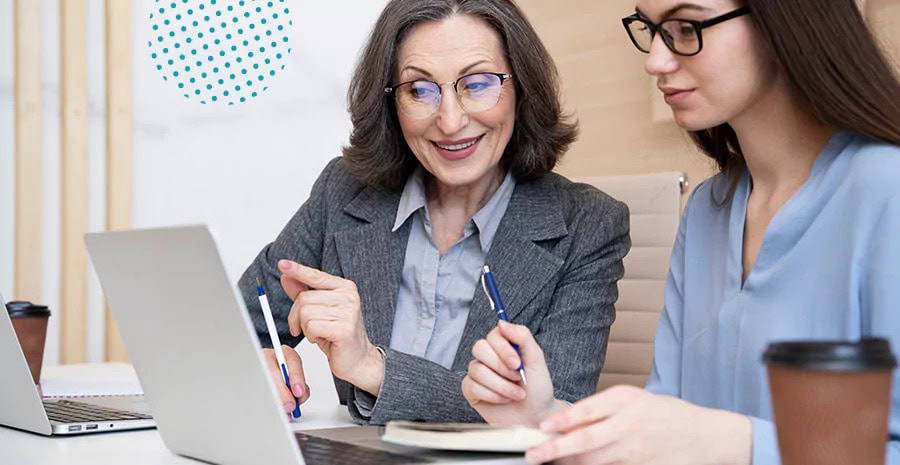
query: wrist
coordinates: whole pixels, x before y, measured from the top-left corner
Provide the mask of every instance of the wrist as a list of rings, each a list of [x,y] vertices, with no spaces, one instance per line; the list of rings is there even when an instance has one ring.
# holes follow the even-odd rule
[[[559,399],[551,398],[550,402],[543,408],[536,411],[532,414],[529,422],[531,427],[539,428],[540,423],[545,419],[562,410],[566,409],[572,405],[567,402]]]
[[[360,389],[377,397],[379,393],[384,377],[385,363],[385,354],[384,350],[375,346],[370,344],[370,345],[356,371],[357,374],[356,379],[350,382]]]
[[[704,409],[704,418],[700,418],[701,424],[706,425],[706,432],[701,440],[708,448],[708,454],[703,463],[719,465],[751,465],[752,435],[752,425],[749,417],[732,412],[722,410]]]

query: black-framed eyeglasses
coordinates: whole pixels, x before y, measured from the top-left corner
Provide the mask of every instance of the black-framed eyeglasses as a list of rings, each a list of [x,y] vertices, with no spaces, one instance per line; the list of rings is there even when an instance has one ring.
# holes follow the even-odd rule
[[[393,93],[398,110],[408,117],[415,119],[422,119],[430,117],[437,112],[441,104],[442,86],[448,84],[452,84],[461,106],[468,112],[475,113],[489,110],[495,106],[499,100],[504,82],[511,78],[512,74],[502,73],[474,73],[463,76],[452,82],[439,83],[427,80],[417,80],[405,82],[384,88],[385,93]]]
[[[750,6],[745,6],[719,16],[703,21],[697,21],[673,18],[664,20],[656,25],[636,13],[621,19],[623,24],[631,40],[638,50],[644,53],[649,53],[653,40],[658,32],[661,32],[662,40],[669,50],[678,55],[685,56],[692,56],[698,54],[702,49],[703,44],[701,30],[752,12]]]

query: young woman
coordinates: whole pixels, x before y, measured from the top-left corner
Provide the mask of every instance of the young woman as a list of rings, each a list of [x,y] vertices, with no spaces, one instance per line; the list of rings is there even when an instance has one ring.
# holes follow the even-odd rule
[[[775,0],[638,0],[634,14],[622,20],[635,47],[647,54],[646,69],[655,79],[679,126],[689,131],[699,148],[718,163],[719,173],[696,188],[689,200],[672,254],[663,312],[656,335],[654,367],[646,389],[615,387],[578,402],[571,408],[545,418],[540,427],[563,435],[529,451],[528,459],[536,463],[568,456],[569,462],[591,464],[777,464],[779,460],[762,352],[770,341],[790,339],[856,339],[867,336],[886,337],[900,350],[900,96],[900,85],[877,48],[853,0],[790,2]],[[463,383],[463,394],[487,421],[498,422],[497,413],[543,405],[553,391],[541,364],[541,352],[525,327],[504,324],[472,348],[475,358]],[[530,385],[517,385],[509,341],[520,345]],[[900,381],[895,375],[890,426],[892,439],[900,432]],[[900,441],[885,440],[889,465],[900,464]]]

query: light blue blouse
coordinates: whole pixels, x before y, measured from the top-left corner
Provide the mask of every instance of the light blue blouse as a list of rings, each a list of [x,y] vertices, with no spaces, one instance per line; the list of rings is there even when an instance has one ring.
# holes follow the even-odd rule
[[[732,200],[719,207],[711,194],[721,200],[729,185],[721,174],[699,185],[688,201],[673,251],[665,295],[665,306],[656,334],[654,367],[646,389],[680,398],[702,406],[729,410],[750,416],[753,428],[753,464],[780,464],[765,368],[761,356],[770,341],[796,339],[834,340],[876,336],[888,338],[896,355],[900,352],[900,147],[880,144],[850,132],[838,132],[820,153],[806,182],[770,221],[756,262],[741,286],[743,230],[751,180],[747,171],[739,181]],[[894,372],[889,433],[894,437],[900,433],[900,371]],[[887,441],[888,465],[900,465],[900,441]]]
[[[466,224],[463,236],[442,257],[433,238],[424,182],[424,169],[419,167],[407,181],[401,196],[392,232],[396,232],[406,221],[412,221],[410,235],[407,244],[390,342],[390,347],[395,350],[427,359],[449,369],[453,364],[468,318],[469,312],[480,278],[481,269],[516,186],[512,173],[508,171],[501,184],[488,201]],[[354,386],[354,401],[361,415],[370,416],[376,397]]]
[[[400,200],[393,230],[395,232],[407,221],[412,221],[402,273],[390,344],[392,349],[432,361],[448,369],[453,365],[459,344],[467,323],[469,312],[480,278],[481,271],[496,232],[503,217],[516,185],[512,172],[507,173],[501,184],[488,201],[466,224],[463,236],[442,257],[434,240],[424,184],[424,170],[420,167],[406,183]]]

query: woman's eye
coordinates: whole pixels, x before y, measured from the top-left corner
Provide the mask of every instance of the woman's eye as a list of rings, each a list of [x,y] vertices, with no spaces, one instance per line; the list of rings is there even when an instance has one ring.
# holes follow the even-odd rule
[[[409,88],[409,93],[411,97],[418,99],[426,99],[435,94],[435,92],[430,85],[413,83]]]
[[[469,92],[477,92],[482,91],[488,88],[490,86],[486,83],[482,82],[474,82],[470,83],[466,83],[465,90]]]

